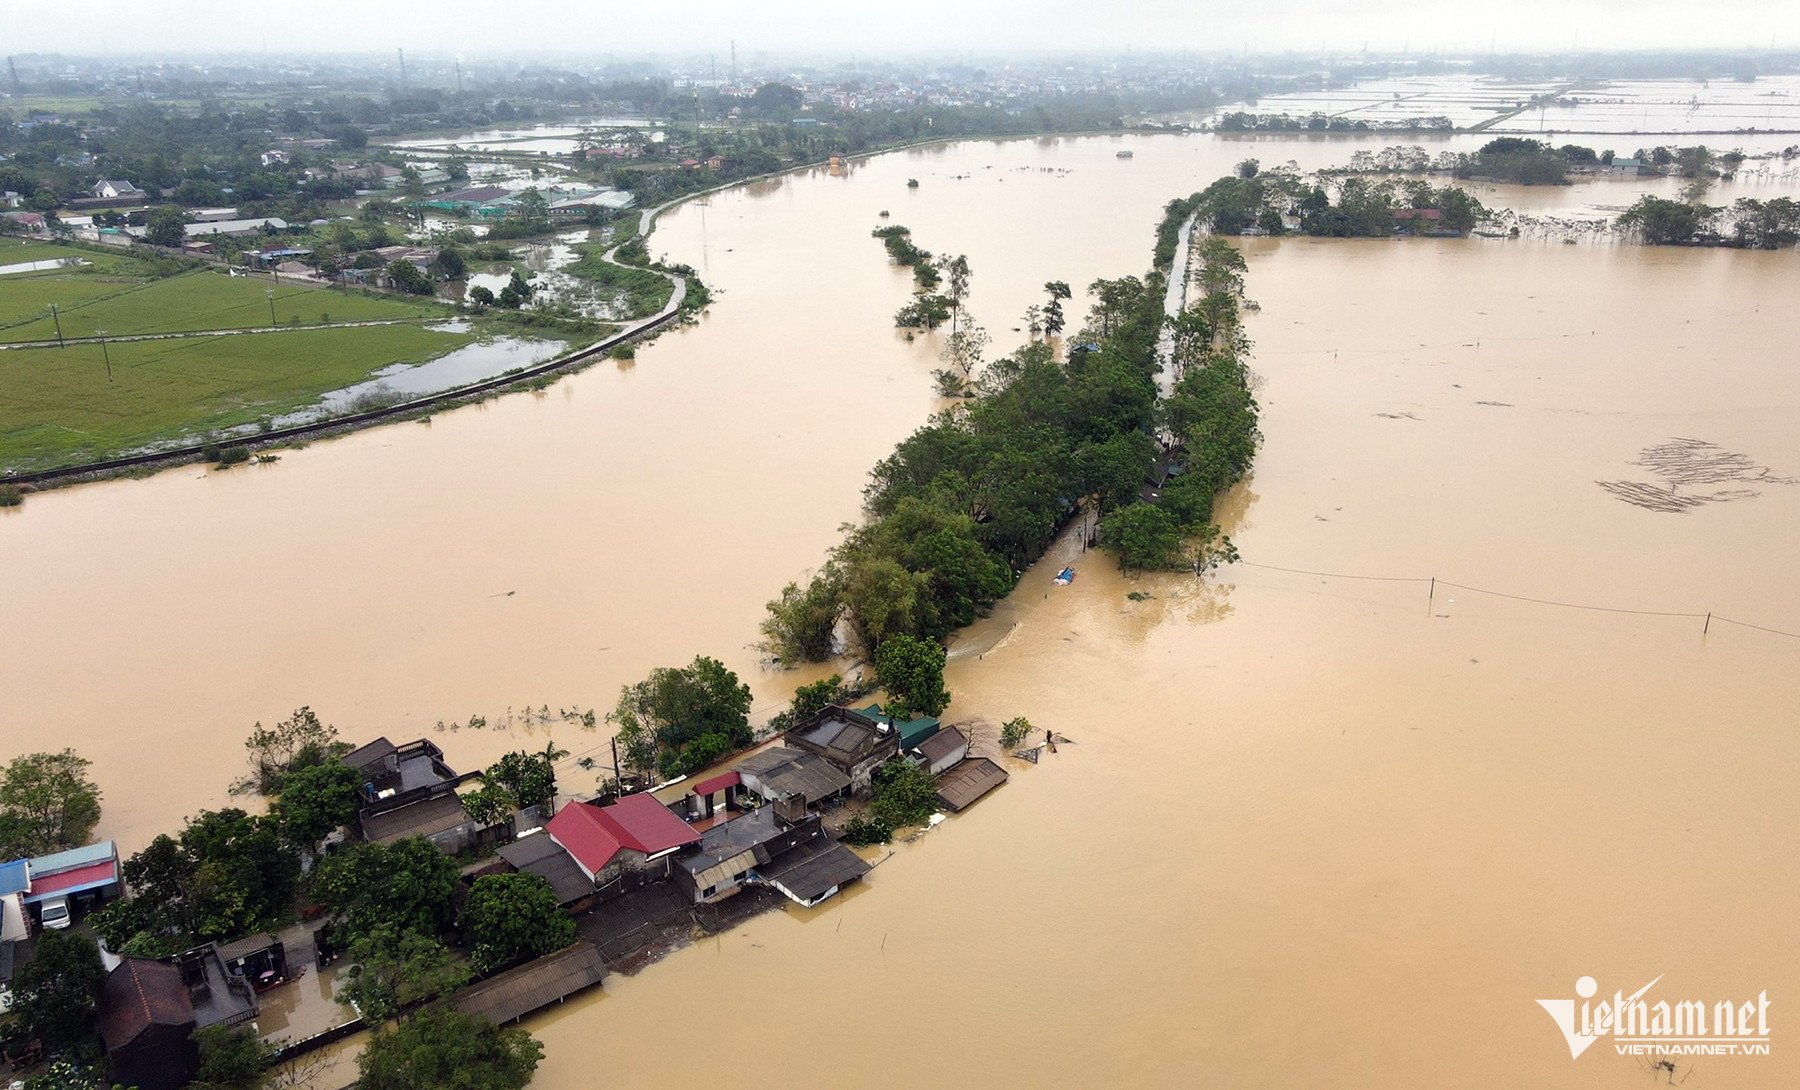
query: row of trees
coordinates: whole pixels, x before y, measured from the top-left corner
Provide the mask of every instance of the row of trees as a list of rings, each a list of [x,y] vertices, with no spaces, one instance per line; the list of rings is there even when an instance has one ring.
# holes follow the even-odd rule
[[[1714,245],[1767,250],[1787,248],[1800,244],[1800,203],[1786,197],[1762,201],[1744,197],[1729,206],[1710,206],[1695,200],[1672,200],[1645,195],[1619,216],[1618,224],[1644,242],[1653,245]]]
[[[769,605],[762,627],[765,649],[780,662],[819,661],[833,654],[836,623],[842,618],[880,667],[884,646],[901,637],[934,643],[980,616],[1006,592],[1081,503],[1104,515],[1133,505],[1160,454],[1153,434],[1179,412],[1183,434],[1195,435],[1209,426],[1215,395],[1198,364],[1187,399],[1169,407],[1159,406],[1154,381],[1164,275],[1155,271],[1149,277],[1098,281],[1089,287],[1096,301],[1077,346],[1061,361],[1052,342],[1035,340],[984,369],[971,385],[972,397],[937,415],[874,468],[865,495],[866,523],[851,529],[814,576],[788,585]],[[1060,332],[1067,284],[1046,284],[1047,303],[1030,316],[1038,330]],[[1209,342],[1236,317],[1234,311],[1198,311],[1189,323],[1212,322],[1203,335]],[[1198,530],[1210,517],[1210,492],[1198,525],[1191,521],[1198,502],[1184,506],[1177,525]],[[1198,474],[1196,480],[1215,481],[1245,464],[1236,456],[1221,458],[1222,474]]]
[[[1336,182],[1334,195],[1323,181],[1310,183],[1292,170],[1260,171],[1255,160],[1245,160],[1234,174],[1219,179],[1198,194],[1177,203],[1181,216],[1173,221],[1177,228],[1186,213],[1199,212],[1201,225],[1218,234],[1237,235],[1255,228],[1269,235],[1287,234],[1289,221],[1297,219],[1298,233],[1328,237],[1386,237],[1424,223],[1461,234],[1473,229],[1487,213],[1479,201],[1458,186],[1434,187],[1422,179],[1378,179],[1351,175]],[[1165,218],[1163,236],[1158,239],[1158,257],[1165,259],[1174,253],[1174,229]]]

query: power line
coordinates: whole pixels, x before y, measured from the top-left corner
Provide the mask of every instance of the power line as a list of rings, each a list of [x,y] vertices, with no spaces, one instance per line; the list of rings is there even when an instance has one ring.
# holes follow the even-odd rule
[[[1702,619],[1708,622],[1719,622],[1794,639],[1800,639],[1800,633],[1734,620],[1715,613],[1640,609],[1571,602],[1518,594],[1458,583],[1435,577],[1398,577],[1301,569],[1239,560],[1239,566],[1324,578],[1382,582],[1431,583],[1434,593],[1436,585],[1539,605],[1604,613],[1684,619]]]

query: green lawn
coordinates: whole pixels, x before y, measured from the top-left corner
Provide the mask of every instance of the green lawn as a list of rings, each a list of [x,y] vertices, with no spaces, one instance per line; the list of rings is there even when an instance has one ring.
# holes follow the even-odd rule
[[[319,330],[115,344],[110,346],[114,382],[109,384],[101,347],[96,344],[0,352],[0,470],[17,471],[92,460],[122,453],[155,442],[251,422],[312,403],[322,393],[354,384],[387,364],[431,359],[473,341],[474,334],[436,332],[410,324],[356,329]]]
[[[101,329],[112,335],[264,327],[270,324],[269,290],[274,285],[268,277],[230,277],[220,271],[204,270],[147,282],[84,270],[15,275],[0,281],[0,342],[55,340],[55,326],[48,310],[51,302],[59,306],[62,331],[65,337],[89,336]],[[274,292],[276,323],[309,325],[371,319],[448,316],[447,311],[430,303],[376,296],[284,281]]]

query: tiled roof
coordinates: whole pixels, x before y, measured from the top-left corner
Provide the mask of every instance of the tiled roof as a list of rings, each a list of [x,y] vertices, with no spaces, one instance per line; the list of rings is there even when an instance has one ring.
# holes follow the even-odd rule
[[[147,1029],[155,1025],[174,1026],[192,1025],[195,1021],[193,1006],[178,969],[162,962],[128,956],[105,978],[99,1005],[98,1029],[109,1052],[122,1048]]]

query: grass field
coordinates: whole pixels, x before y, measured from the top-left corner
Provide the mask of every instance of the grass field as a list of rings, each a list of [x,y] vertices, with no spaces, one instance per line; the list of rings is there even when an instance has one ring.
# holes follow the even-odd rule
[[[120,343],[109,346],[114,380],[110,385],[100,345],[0,352],[0,471],[18,471],[99,459],[155,443],[248,423],[313,403],[320,394],[361,381],[372,371],[396,362],[417,362],[436,357],[475,340],[474,334],[437,332],[409,325]]]
[[[55,325],[48,310],[51,303],[58,305],[62,330],[65,337],[91,336],[100,328],[112,335],[265,327],[271,323],[268,291],[273,285],[269,278],[233,277],[208,269],[150,281],[96,268],[10,275],[0,279],[0,343],[55,340]],[[448,315],[448,311],[425,300],[420,302],[283,282],[274,295],[276,324],[284,325]],[[0,247],[0,264],[10,263],[13,250]],[[36,256],[16,260],[43,260]]]

